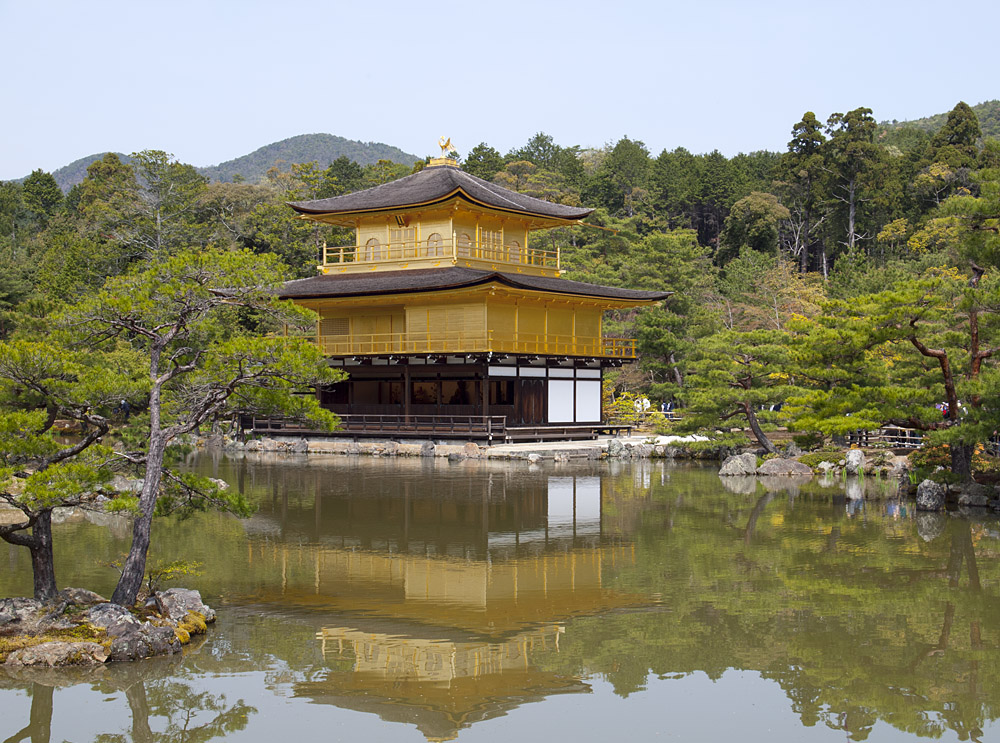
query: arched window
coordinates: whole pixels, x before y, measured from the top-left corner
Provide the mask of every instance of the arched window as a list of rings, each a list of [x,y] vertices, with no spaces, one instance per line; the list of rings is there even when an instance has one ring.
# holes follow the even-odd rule
[[[426,255],[429,257],[437,257],[444,256],[444,248],[442,236],[436,232],[429,235],[426,242]]]
[[[468,233],[462,232],[457,236],[457,255],[464,257],[469,257],[471,253],[472,243],[472,239]]]
[[[506,244],[506,258],[509,263],[521,263],[521,249],[518,241],[511,240]]]
[[[371,238],[366,243],[364,253],[364,260],[371,261],[376,261],[381,259],[381,246],[379,240],[376,238]]]

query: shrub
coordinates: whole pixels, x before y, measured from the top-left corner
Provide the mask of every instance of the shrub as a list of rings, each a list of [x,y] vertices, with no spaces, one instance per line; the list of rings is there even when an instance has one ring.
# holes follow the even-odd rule
[[[818,432],[805,432],[807,433],[796,434],[792,436],[793,442],[801,449],[805,451],[811,451],[820,448],[824,442],[824,437],[822,433]]]
[[[910,454],[908,458],[912,467],[919,469],[933,469],[937,467],[950,468],[951,462],[949,445],[942,444],[934,446],[923,446]],[[972,471],[977,472],[1000,472],[1000,460],[986,453],[985,448],[981,443],[975,447],[972,459]]]
[[[818,467],[821,462],[829,462],[836,465],[840,460],[844,458],[844,452],[839,451],[822,451],[805,454],[798,457],[798,461],[814,469]]]
[[[198,576],[202,574],[200,570],[202,563],[196,561],[177,560],[165,563],[161,561],[148,565],[144,579],[144,592],[146,596],[153,596],[164,584],[186,576]],[[111,567],[121,572],[125,557],[123,556],[109,563],[102,563],[107,567]]]

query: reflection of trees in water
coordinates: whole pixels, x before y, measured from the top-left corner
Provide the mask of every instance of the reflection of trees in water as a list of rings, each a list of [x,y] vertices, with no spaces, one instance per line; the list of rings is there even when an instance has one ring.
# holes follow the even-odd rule
[[[793,503],[767,494],[691,498],[683,509],[671,509],[671,530],[652,508],[638,540],[636,566],[607,577],[606,587],[660,593],[670,612],[578,619],[568,623],[558,654],[539,659],[542,667],[552,671],[602,674],[622,697],[644,688],[650,673],[669,678],[702,671],[715,679],[731,669],[753,670],[779,683],[805,727],[820,724],[845,731],[852,740],[865,740],[878,721],[919,736],[938,737],[951,731],[961,739],[979,740],[984,727],[1000,713],[1000,575],[997,546],[979,525],[953,518],[945,520],[941,538],[926,543],[911,519],[902,521],[871,507],[864,519],[849,518],[841,507],[829,518],[802,503],[816,496],[805,490]],[[673,500],[674,492],[664,492],[658,499],[664,506]]]
[[[138,681],[124,688],[132,717],[131,734],[100,734],[95,740],[99,743],[143,743],[204,742],[246,729],[250,716],[258,711],[240,700],[230,705],[224,694],[216,695],[201,691],[184,682],[164,679],[150,682]],[[153,732],[149,718],[161,718],[162,732]]]
[[[20,743],[27,741],[34,743],[49,743],[53,708],[53,687],[37,683],[33,683],[31,687],[31,705],[28,725],[6,739],[2,743]]]
[[[191,684],[171,679],[143,680],[139,672],[116,674],[114,679],[102,681],[97,685],[102,692],[123,691],[131,713],[131,730],[127,733],[101,733],[94,739],[98,743],[202,743],[243,730],[257,710],[240,700],[230,704],[224,696],[196,690]],[[34,682],[30,686],[31,706],[29,724],[2,743],[50,743],[53,711],[53,686]],[[154,732],[151,718],[159,718],[155,727],[163,729]]]

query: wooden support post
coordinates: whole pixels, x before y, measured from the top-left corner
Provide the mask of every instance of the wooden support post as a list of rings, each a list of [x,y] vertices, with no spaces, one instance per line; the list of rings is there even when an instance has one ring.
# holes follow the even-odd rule
[[[404,387],[403,391],[404,399],[404,417],[405,423],[410,424],[412,383],[411,382],[411,370],[409,364],[405,364],[403,368],[404,372]]]

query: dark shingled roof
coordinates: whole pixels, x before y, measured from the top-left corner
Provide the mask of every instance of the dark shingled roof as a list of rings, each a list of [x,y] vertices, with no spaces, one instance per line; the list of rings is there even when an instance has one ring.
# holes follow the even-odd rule
[[[313,215],[351,213],[398,208],[420,204],[431,204],[449,199],[457,193],[472,201],[509,212],[576,221],[587,216],[594,210],[556,204],[508,190],[466,173],[458,168],[450,166],[429,166],[416,173],[376,187],[336,197],[311,201],[289,202],[289,206],[302,214]]]
[[[504,273],[457,267],[329,275],[323,275],[286,282],[278,294],[281,298],[296,299],[410,293],[471,287],[493,282],[514,288],[617,300],[655,301],[665,299],[673,293],[624,289],[591,284],[559,278]]]

